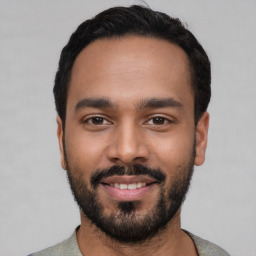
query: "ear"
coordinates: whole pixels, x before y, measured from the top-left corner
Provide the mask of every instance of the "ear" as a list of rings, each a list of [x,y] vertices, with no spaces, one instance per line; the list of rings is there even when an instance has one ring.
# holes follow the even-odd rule
[[[196,129],[196,154],[194,162],[195,165],[199,166],[203,164],[205,160],[205,154],[207,146],[208,133],[209,121],[209,114],[208,112],[204,112],[202,116],[198,122]]]
[[[63,126],[61,118],[58,116],[56,120],[57,122],[57,134],[59,145],[60,154],[61,160],[61,165],[64,170],[66,170],[66,163],[64,153],[64,144],[63,146],[64,141],[64,137]]]

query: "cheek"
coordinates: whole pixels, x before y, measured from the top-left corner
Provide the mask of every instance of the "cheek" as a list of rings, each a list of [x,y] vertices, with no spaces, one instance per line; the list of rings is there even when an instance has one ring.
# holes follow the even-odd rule
[[[92,172],[95,168],[99,168],[100,166],[104,166],[103,161],[104,157],[104,150],[105,144],[103,139],[98,136],[90,136],[83,131],[76,131],[73,129],[71,133],[67,133],[65,137],[66,143],[66,150],[69,163],[70,167],[83,172]]]
[[[188,164],[191,159],[191,155],[193,154],[194,138],[194,133],[184,133],[178,137],[178,134],[174,135],[175,134],[170,134],[162,138],[150,148],[155,159],[153,160],[162,168],[167,172],[171,170],[174,171],[181,166]]]

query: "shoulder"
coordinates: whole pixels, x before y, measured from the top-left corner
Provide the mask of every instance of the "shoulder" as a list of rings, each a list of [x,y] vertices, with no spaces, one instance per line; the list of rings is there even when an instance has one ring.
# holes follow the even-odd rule
[[[76,238],[76,232],[74,232],[71,237],[67,239],[62,242],[50,247],[38,252],[30,254],[29,256],[71,256],[82,256],[82,255],[79,249]]]
[[[217,245],[194,235],[187,231],[185,231],[191,238],[194,242],[196,246],[198,252],[200,256],[231,256],[226,251]]]

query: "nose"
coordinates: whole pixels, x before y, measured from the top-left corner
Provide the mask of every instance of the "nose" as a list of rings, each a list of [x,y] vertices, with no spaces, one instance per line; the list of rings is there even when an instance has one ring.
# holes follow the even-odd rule
[[[114,133],[112,140],[108,148],[107,156],[110,161],[120,165],[124,165],[128,166],[134,164],[142,164],[148,161],[149,155],[149,150],[147,146],[146,147],[146,142],[141,133],[136,125],[128,124],[126,123],[117,128],[113,133]]]

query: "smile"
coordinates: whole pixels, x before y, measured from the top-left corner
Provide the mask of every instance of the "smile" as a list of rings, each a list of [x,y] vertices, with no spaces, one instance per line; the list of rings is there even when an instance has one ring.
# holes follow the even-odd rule
[[[146,185],[146,183],[138,182],[139,183],[126,184],[114,183],[108,184],[112,187],[114,187],[122,190],[125,189],[131,190],[138,189],[142,187],[145,187]]]
[[[109,197],[115,200],[122,201],[132,201],[139,200],[143,197],[147,195],[157,183],[156,181],[142,175],[143,176],[114,176],[104,179],[100,182],[101,186]]]

